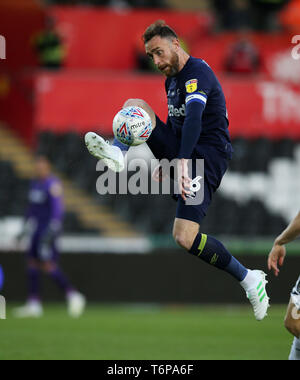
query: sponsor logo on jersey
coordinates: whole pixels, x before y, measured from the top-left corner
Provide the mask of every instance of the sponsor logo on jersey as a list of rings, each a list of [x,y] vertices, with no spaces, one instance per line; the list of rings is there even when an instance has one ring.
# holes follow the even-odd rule
[[[185,87],[186,85],[186,89],[187,93],[192,93],[196,91],[197,91],[198,87],[198,81],[197,79],[193,79],[189,81],[187,81]]]
[[[172,117],[185,117],[186,115],[186,106],[184,104],[179,108],[174,107],[174,105],[170,105],[169,103],[168,107],[169,111],[169,116]]]

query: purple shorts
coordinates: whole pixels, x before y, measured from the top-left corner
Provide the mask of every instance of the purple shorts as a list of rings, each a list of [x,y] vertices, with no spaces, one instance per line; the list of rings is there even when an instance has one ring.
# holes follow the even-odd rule
[[[43,235],[45,234],[39,233],[35,233],[32,238],[30,243],[30,247],[28,253],[28,258],[30,259],[34,259],[41,262],[57,262],[59,257],[58,244],[58,239],[56,239],[50,244],[45,244],[43,241]]]

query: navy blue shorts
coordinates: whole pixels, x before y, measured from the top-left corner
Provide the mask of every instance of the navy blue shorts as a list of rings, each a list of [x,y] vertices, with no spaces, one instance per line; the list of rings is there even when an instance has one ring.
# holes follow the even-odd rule
[[[180,195],[173,196],[177,201],[177,205],[176,218],[188,220],[201,224],[207,213],[208,208],[211,203],[213,195],[219,187],[223,177],[226,172],[231,156],[231,152],[227,154],[227,153],[221,151],[216,147],[212,145],[197,145],[193,153],[192,158],[193,160],[200,159],[204,159],[204,198],[202,204],[192,205],[187,205]],[[157,159],[161,160],[165,158],[171,161],[177,157],[179,150],[181,141],[180,138],[175,135],[172,129],[157,119],[157,125],[147,143],[152,152]]]
[[[219,187],[228,167],[229,160],[225,154],[212,146],[198,146],[196,148],[197,153],[193,155],[193,159],[204,159],[204,198],[202,203],[198,205],[187,205],[180,195],[178,198],[177,205],[176,218],[185,219],[201,224],[211,203],[213,195]]]

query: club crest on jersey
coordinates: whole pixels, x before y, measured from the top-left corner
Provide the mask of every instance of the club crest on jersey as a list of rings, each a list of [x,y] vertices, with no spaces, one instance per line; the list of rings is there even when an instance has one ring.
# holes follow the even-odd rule
[[[192,93],[196,91],[197,91],[198,87],[198,81],[197,79],[193,79],[187,82],[186,83],[186,89],[187,93]]]

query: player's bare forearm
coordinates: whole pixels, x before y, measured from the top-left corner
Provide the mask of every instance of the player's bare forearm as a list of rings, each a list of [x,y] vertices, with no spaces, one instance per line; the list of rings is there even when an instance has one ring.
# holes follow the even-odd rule
[[[152,124],[152,128],[153,130],[156,126],[156,117],[155,113],[151,107],[145,101],[141,99],[129,99],[124,103],[123,108],[130,107],[139,107],[145,110],[149,115],[151,119]]]
[[[283,231],[281,235],[276,238],[272,249],[269,255],[268,260],[268,266],[269,270],[273,270],[275,276],[278,276],[280,272],[278,266],[283,266],[285,260],[286,254],[286,250],[285,245],[296,239],[300,234],[300,212],[295,219],[291,223],[287,228],[287,229]]]
[[[281,232],[283,233],[277,237],[274,244],[276,245],[280,245],[281,246],[289,243],[296,239],[296,238],[300,236],[300,212],[299,212],[295,219],[292,221],[285,231]]]
[[[192,179],[189,177],[188,168],[188,160],[186,159],[181,159],[179,160],[178,161],[178,180],[179,192],[180,192],[183,199],[185,201],[187,200],[187,196],[191,195],[191,191],[190,188]]]

